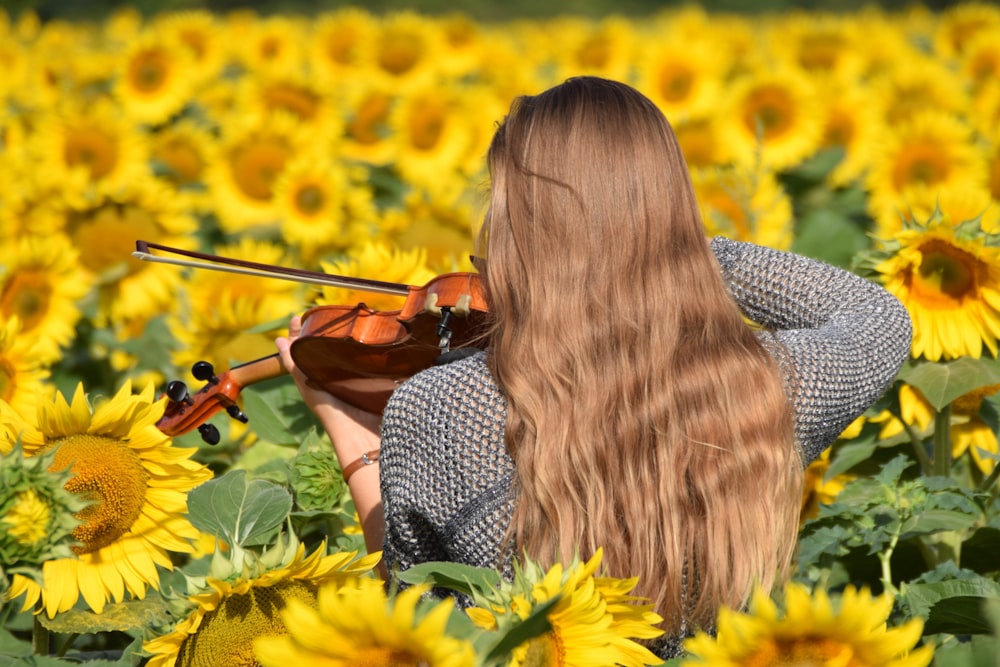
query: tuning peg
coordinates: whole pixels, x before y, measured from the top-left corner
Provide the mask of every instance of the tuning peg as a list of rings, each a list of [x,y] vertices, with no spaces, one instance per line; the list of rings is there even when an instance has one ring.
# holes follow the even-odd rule
[[[190,397],[187,385],[183,381],[176,380],[169,382],[166,388],[166,394],[169,399],[176,403],[184,403],[189,404],[193,401]]]
[[[204,361],[199,361],[194,363],[191,370],[193,376],[197,379],[202,381],[206,381],[212,384],[216,384],[219,382],[219,378],[214,374],[214,368],[211,363]]]
[[[234,404],[227,406],[226,410],[229,415],[233,418],[243,423],[247,423],[249,419],[246,414],[242,412],[238,406]]]
[[[198,430],[202,438],[207,444],[212,445],[218,444],[221,438],[219,431],[214,425],[206,423],[198,426]]]

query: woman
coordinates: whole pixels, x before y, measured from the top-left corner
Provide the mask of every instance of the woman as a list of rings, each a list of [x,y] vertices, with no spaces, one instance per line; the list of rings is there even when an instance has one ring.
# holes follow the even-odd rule
[[[491,176],[490,203],[480,240],[491,321],[487,351],[419,373],[394,393],[381,422],[300,385],[329,432],[349,476],[371,548],[383,547],[387,572],[435,559],[505,569],[516,554],[549,564],[604,547],[604,563],[612,577],[639,577],[637,592],[653,600],[668,632],[657,650],[665,658],[677,653],[683,636],[712,624],[719,605],[742,606],[757,581],[769,586],[787,574],[796,539],[803,469],[888,387],[909,352],[911,331],[905,308],[882,288],[855,275],[799,256],[718,238],[707,243],[684,161],[668,121],[649,100],[625,84],[584,76],[515,102],[495,135],[487,157]],[[352,463],[380,447],[379,464]],[[278,342],[287,366],[293,369],[285,339]]]

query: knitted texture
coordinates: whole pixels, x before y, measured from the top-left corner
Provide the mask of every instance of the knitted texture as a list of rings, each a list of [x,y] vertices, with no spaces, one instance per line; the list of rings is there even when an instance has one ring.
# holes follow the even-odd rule
[[[507,403],[487,368],[485,352],[419,373],[396,390],[384,412],[382,429],[381,484],[386,530],[383,558],[390,571],[427,561],[447,561],[505,570],[499,554],[512,511],[511,488],[515,467],[503,444]],[[794,407],[796,438],[806,465],[818,456],[842,431],[886,390],[909,354],[912,334],[909,316],[900,302],[879,286],[847,271],[801,256],[717,237],[710,244],[733,296],[745,315],[767,329],[759,334],[764,347],[774,356],[785,379],[785,390]],[[654,647],[663,658],[678,654],[682,637],[670,637]]]

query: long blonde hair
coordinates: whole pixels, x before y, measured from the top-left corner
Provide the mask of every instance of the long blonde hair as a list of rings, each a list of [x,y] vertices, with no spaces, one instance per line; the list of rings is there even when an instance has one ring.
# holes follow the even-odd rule
[[[767,586],[786,573],[795,542],[803,470],[793,436],[792,410],[775,363],[743,319],[724,282],[705,235],[683,157],[667,119],[647,98],[625,84],[580,76],[536,96],[518,98],[496,133],[489,152],[492,197],[480,241],[486,255],[484,273],[493,318],[488,365],[509,402],[505,444],[516,463],[516,507],[508,535],[519,552],[548,563],[589,555],[602,546],[610,575],[639,578],[637,592],[653,600],[667,630],[712,625],[719,604],[743,605],[756,582]]]

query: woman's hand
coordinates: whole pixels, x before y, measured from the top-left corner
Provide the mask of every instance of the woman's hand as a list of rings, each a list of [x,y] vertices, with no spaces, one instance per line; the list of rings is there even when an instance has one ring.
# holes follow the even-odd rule
[[[380,447],[381,415],[368,412],[342,401],[323,389],[312,386],[309,380],[296,365],[290,354],[291,343],[299,336],[301,329],[301,318],[295,315],[290,322],[288,337],[278,337],[276,341],[282,363],[293,378],[307,406],[316,414],[331,440],[342,469]],[[370,553],[381,550],[385,531],[384,515],[382,507],[377,461],[359,468],[350,476],[349,486],[365,537],[366,547]],[[381,564],[379,570],[384,579],[386,574]]]
[[[381,415],[368,412],[344,402],[323,389],[315,387],[297,366],[291,356],[290,347],[301,331],[301,318],[296,316],[291,319],[288,337],[278,337],[276,341],[282,363],[293,378],[305,403],[317,416],[333,442],[335,450],[343,465],[347,465],[365,453],[379,446],[380,437]]]

